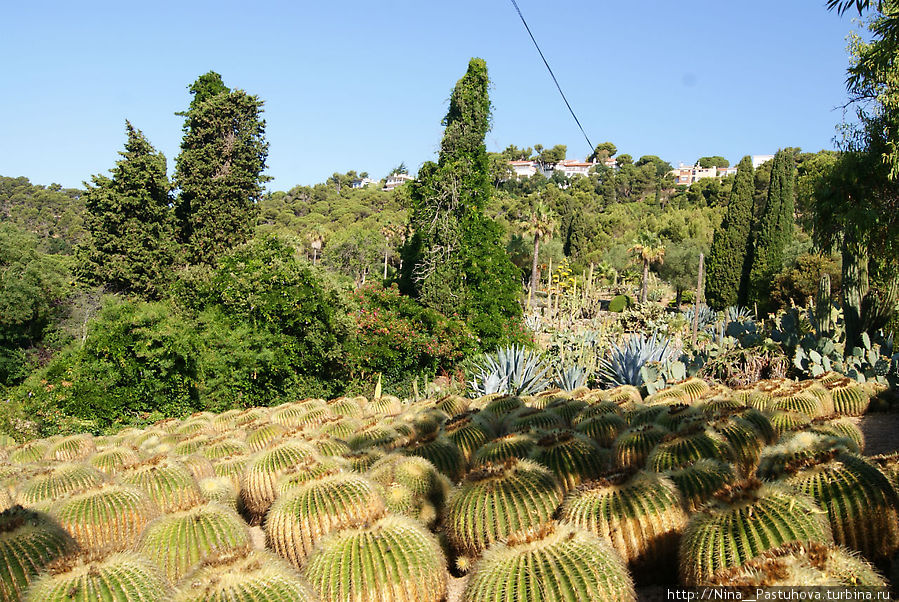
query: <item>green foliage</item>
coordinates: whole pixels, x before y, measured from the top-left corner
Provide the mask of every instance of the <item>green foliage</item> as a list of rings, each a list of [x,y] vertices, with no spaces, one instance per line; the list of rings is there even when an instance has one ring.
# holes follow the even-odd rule
[[[709,305],[718,310],[742,301],[741,292],[744,287],[743,281],[753,215],[752,184],[753,169],[750,157],[744,157],[740,162],[728,204],[727,213],[720,227],[716,232],[707,263],[706,295]]]
[[[34,234],[40,240],[39,251],[52,254],[67,254],[85,238],[84,220],[85,210],[82,191],[77,189],[63,189],[58,183],[47,186],[31,184],[28,178],[22,177],[13,178],[0,176],[0,222],[8,223],[20,230]]]
[[[170,194],[171,187],[166,172],[166,158],[151,146],[141,131],[126,122],[127,142],[110,178],[98,175],[92,178],[93,185],[88,187],[84,197],[87,213],[84,224],[90,235],[78,250],[79,274],[93,284],[108,286],[112,291],[133,293],[152,298],[160,298],[167,280],[171,277],[175,253],[174,228]]]
[[[775,276],[771,294],[772,305],[776,308],[787,308],[794,304],[801,307],[807,306],[810,301],[814,301],[818,293],[821,278],[826,275],[831,279],[827,299],[830,305],[830,295],[837,293],[840,289],[840,268],[838,264],[833,258],[815,254],[803,254],[798,257],[795,266],[786,268]]]
[[[477,345],[474,335],[465,322],[455,316],[447,317],[432,309],[425,307],[408,297],[400,295],[396,285],[386,289],[375,284],[355,290],[351,300],[353,305],[352,316],[355,326],[355,337],[345,362],[351,378],[364,378],[376,374],[382,374],[387,390],[394,391],[412,376],[430,378],[438,374],[451,372],[456,364],[476,351]]]
[[[633,302],[631,298],[627,295],[618,295],[613,297],[609,304],[609,311],[619,313],[632,306]]]
[[[185,244],[188,258],[192,263],[211,263],[225,251],[248,240],[252,232],[257,212],[257,202],[262,195],[268,144],[265,140],[265,121],[260,118],[263,102],[241,90],[231,90],[224,86],[218,73],[209,72],[197,80],[189,89],[194,97],[189,108],[185,113],[184,134],[179,155],[176,160],[175,183],[180,192],[175,207],[181,242]]]
[[[752,301],[757,302],[763,307],[770,306],[770,290],[774,275],[782,269],[784,261],[784,250],[793,238],[794,231],[795,187],[795,167],[793,154],[786,150],[780,150],[773,159],[767,201],[763,211],[754,227],[748,285],[747,302]]]
[[[730,164],[728,160],[721,156],[709,156],[707,157],[701,157],[698,161],[699,166],[702,168],[719,167],[726,168],[730,166]]]
[[[412,235],[405,245],[401,290],[417,297],[426,305],[448,315],[458,311],[479,337],[482,348],[489,348],[519,333],[521,310],[518,301],[520,286],[517,271],[503,250],[501,228],[483,213],[492,194],[484,138],[490,126],[490,106],[486,65],[482,59],[472,59],[466,74],[457,84],[451,97],[449,110],[443,122],[445,129],[438,163],[427,162],[421,168],[411,190],[412,210],[411,225]]]

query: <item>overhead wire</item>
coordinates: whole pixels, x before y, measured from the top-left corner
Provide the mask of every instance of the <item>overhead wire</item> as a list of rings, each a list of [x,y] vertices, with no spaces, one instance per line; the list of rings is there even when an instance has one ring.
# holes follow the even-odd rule
[[[592,154],[594,147],[581,123],[570,104],[563,91],[555,75],[532,32],[519,7],[516,0],[511,0],[514,7],[532,41],[551,76],[562,98],[584,137]]]

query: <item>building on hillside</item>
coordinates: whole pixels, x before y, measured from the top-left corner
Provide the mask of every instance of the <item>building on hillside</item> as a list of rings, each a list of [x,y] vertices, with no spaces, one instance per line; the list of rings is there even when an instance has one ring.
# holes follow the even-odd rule
[[[735,176],[737,172],[737,166],[731,166],[726,168],[718,168],[718,177],[722,178],[729,176]]]
[[[554,166],[553,171],[561,171],[567,178],[576,175],[588,176],[590,170],[596,163],[579,161],[574,159],[567,159],[562,161],[561,161]]]
[[[676,185],[681,185],[688,186],[700,180],[710,178],[722,178],[727,176],[736,174],[736,167],[715,167],[703,168],[698,165],[688,166],[680,163],[678,167],[674,169],[669,173],[674,176]]]
[[[752,155],[752,161],[753,169],[757,169],[763,164],[773,159],[775,155]]]
[[[354,189],[359,189],[364,188],[371,185],[376,184],[376,182],[368,177],[360,178],[354,179],[351,183],[351,187]]]
[[[618,170],[619,166],[616,158],[611,157],[606,159],[602,162],[604,166],[610,169]]]
[[[529,178],[537,173],[537,165],[535,161],[530,161],[521,160],[517,161],[509,161],[509,165],[513,172],[517,178]]]
[[[384,189],[382,190],[387,191],[393,190],[398,187],[407,182],[414,180],[412,176],[405,174],[397,173],[399,174],[392,174],[387,177]]]

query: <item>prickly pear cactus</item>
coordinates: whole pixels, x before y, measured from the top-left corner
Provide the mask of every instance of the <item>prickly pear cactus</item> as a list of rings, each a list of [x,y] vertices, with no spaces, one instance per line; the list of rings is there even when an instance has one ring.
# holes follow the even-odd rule
[[[103,550],[108,548],[121,550],[131,547],[145,526],[159,514],[159,509],[146,492],[136,487],[111,484],[107,484],[97,488],[63,498],[52,505],[50,512],[76,540],[81,548],[88,550]]]
[[[174,598],[176,602],[317,602],[317,598],[295,569],[277,555],[265,550],[244,550],[216,554],[207,558],[200,567],[183,580]]]
[[[503,463],[493,464],[471,472],[452,494],[447,505],[444,527],[449,541],[460,556],[469,560],[478,556],[491,544],[518,531],[536,529],[549,521],[563,499],[562,489],[549,470],[529,460],[510,459]]]
[[[196,506],[188,510],[163,515],[146,526],[141,535],[135,549],[154,560],[169,581],[176,583],[211,554],[243,549],[250,544],[248,528],[237,512],[215,503],[209,503]]]
[[[160,602],[171,599],[171,587],[153,563],[146,557],[134,552],[120,552],[107,556],[87,554],[57,561],[30,586],[23,598],[24,602],[94,602],[98,600],[105,602]]]
[[[54,561],[75,551],[77,547],[76,543],[67,532],[63,529],[48,515],[15,506],[0,513],[0,602],[14,602],[20,600],[25,589],[45,567]]]
[[[289,561],[298,568],[302,567],[315,545],[329,533],[350,527],[373,523],[385,513],[385,504],[379,487],[367,478],[351,473],[343,473],[325,477],[310,482],[277,499],[272,505],[266,517],[265,532],[268,547]]]
[[[678,538],[688,519],[678,490],[671,480],[661,475],[642,471],[634,474],[622,473],[585,484],[566,499],[561,511],[561,520],[583,528],[608,541],[636,573],[650,577],[663,577],[670,558],[676,555]]]
[[[406,517],[388,516],[370,526],[340,531],[322,541],[306,564],[304,575],[322,602],[342,602],[346,600],[357,602],[441,602],[445,598],[447,586],[446,559],[435,536],[415,521]]]
[[[629,602],[636,600],[634,588],[626,566],[617,553],[598,537],[571,525],[550,524],[536,532],[509,537],[505,542],[489,549],[475,566],[462,597],[463,602],[560,602],[578,600],[590,601]]]
[[[688,585],[702,585],[707,583],[718,573],[743,564],[748,560],[782,544],[793,542],[816,542],[826,544],[834,542],[826,515],[810,498],[799,495],[784,485],[766,484],[756,481],[745,481],[739,485],[719,494],[698,513],[691,516],[680,542],[680,569],[682,581]]]

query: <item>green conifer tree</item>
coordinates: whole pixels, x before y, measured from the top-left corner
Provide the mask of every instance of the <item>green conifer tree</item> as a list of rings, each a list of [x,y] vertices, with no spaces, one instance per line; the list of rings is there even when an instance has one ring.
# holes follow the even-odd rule
[[[85,224],[90,235],[77,252],[79,275],[88,282],[107,286],[114,291],[132,293],[151,298],[158,298],[172,270],[175,253],[174,227],[170,196],[171,186],[166,173],[166,158],[151,145],[141,132],[126,121],[127,142],[122,157],[111,171],[112,178],[100,175],[94,176],[84,195],[86,209]]]
[[[211,263],[225,251],[248,240],[254,228],[258,202],[263,192],[263,183],[269,179],[264,174],[269,144],[265,141],[265,122],[261,117],[263,102],[253,95],[226,87],[217,73],[209,72],[199,78],[189,89],[193,97],[189,110],[179,114],[185,116],[184,133],[180,153],[176,160],[175,184],[180,191],[176,205],[179,235],[189,260],[194,263]]]
[[[749,274],[747,302],[756,302],[765,309],[769,305],[771,285],[774,276],[783,266],[783,252],[793,237],[794,223],[794,180],[795,164],[793,154],[786,150],[779,150],[773,161],[767,201],[755,228]]]
[[[743,158],[739,164],[728,204],[727,212],[719,229],[715,231],[714,239],[706,266],[706,296],[708,304],[715,309],[720,309],[743,302],[739,297],[742,277],[749,243],[753,209],[753,170],[751,158],[747,156]]]
[[[450,99],[449,111],[443,121],[445,130],[437,163],[425,162],[411,188],[412,213],[411,222],[412,235],[405,245],[401,288],[408,294],[418,297],[424,304],[448,315],[457,313],[466,319],[481,339],[482,347],[491,347],[506,337],[510,328],[520,323],[521,309],[518,300],[521,291],[520,276],[504,249],[502,229],[484,214],[491,192],[488,157],[484,141],[491,119],[491,105],[488,94],[489,81],[485,61],[475,58],[470,61],[467,73],[457,83]]]

